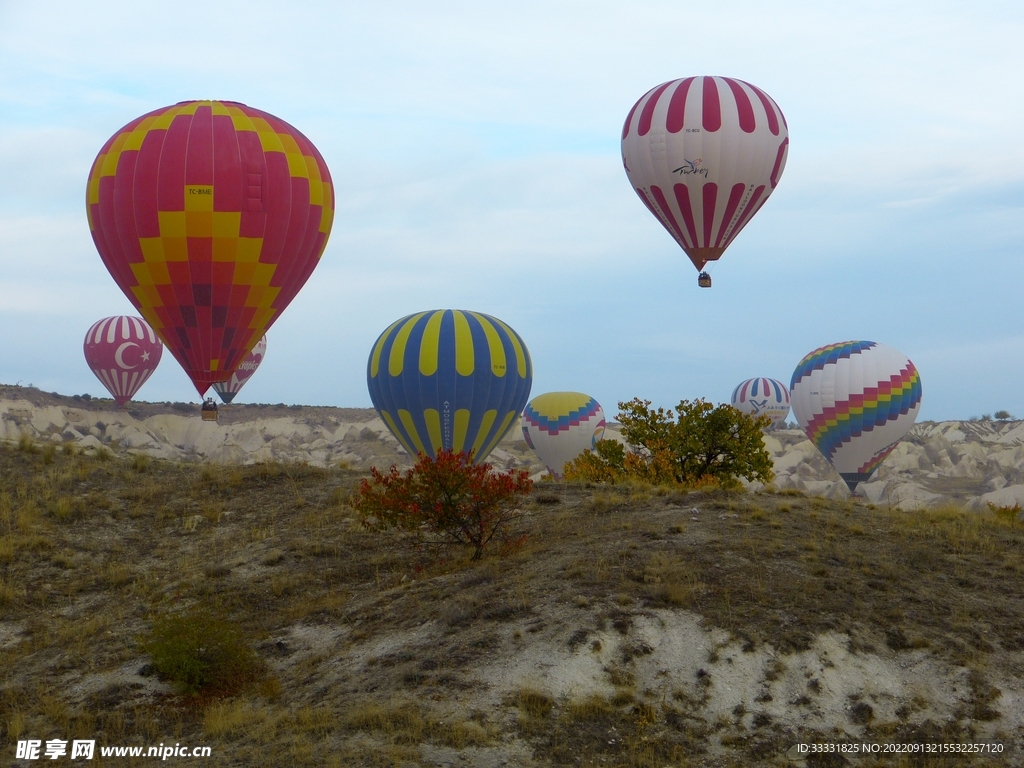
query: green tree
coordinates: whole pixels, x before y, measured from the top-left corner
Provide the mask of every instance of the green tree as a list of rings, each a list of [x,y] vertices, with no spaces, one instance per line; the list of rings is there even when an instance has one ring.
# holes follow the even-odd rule
[[[599,442],[595,453],[587,452],[566,467],[566,478],[595,480],[618,479],[637,479],[655,483],[672,482],[689,485],[716,483],[723,486],[736,485],[738,477],[769,483],[774,477],[771,458],[763,443],[762,429],[771,423],[767,417],[752,418],[728,405],[715,406],[703,400],[681,401],[676,410],[652,409],[650,401],[636,398],[628,402],[620,402],[618,419],[622,426],[622,435],[634,451],[624,454],[620,445],[616,450]]]
[[[624,470],[625,449],[623,445],[613,440],[600,440],[595,443],[594,451],[587,450],[566,464],[564,468],[564,477],[571,481],[614,482],[619,479]]]

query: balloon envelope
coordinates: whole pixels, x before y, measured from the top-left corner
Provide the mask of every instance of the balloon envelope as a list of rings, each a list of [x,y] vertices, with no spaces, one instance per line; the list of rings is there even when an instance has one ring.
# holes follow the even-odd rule
[[[119,405],[123,407],[139,390],[155,370],[162,356],[163,346],[149,325],[141,318],[130,316],[111,316],[98,321],[91,326],[86,335],[84,343],[84,353],[87,364]]]
[[[785,168],[789,143],[787,123],[777,104],[762,90],[746,82],[728,77],[687,77],[663,83],[645,94],[632,108],[623,127],[621,145],[623,161],[628,178],[639,197],[683,249],[698,270],[721,255],[773,192]]]
[[[129,123],[104,144],[92,166],[87,187],[87,211],[94,242],[109,273],[183,367],[202,396],[211,384],[231,374],[283,311],[313,271],[325,247],[333,219],[334,199],[330,174],[319,152],[298,130],[274,116],[235,102],[191,101],[153,111]]]
[[[215,382],[212,386],[224,403],[231,403],[234,397],[251,377],[259,366],[265,354],[267,345],[266,336],[263,336],[253,349],[238,367],[236,371],[228,381]]]
[[[852,491],[858,482],[865,481],[912,427],[920,409],[922,396],[921,378],[914,364],[897,349],[869,341],[848,341],[822,347],[805,356],[794,371],[790,388],[794,415],[809,438],[840,474]]]
[[[474,463],[481,463],[512,427],[527,401],[532,381],[532,363],[526,345],[515,331],[498,319],[481,313],[456,310],[436,310],[413,314],[397,321],[381,334],[371,350],[367,370],[368,389],[374,406],[390,430],[412,457],[421,453],[433,458],[440,449],[474,452]]]
[[[731,397],[731,405],[742,412],[754,417],[764,415],[770,418],[773,426],[784,422],[790,411],[790,394],[785,384],[777,380],[766,378],[755,378],[744,381],[735,388]]]
[[[554,478],[561,480],[566,462],[571,461],[588,449],[593,450],[597,441],[603,438],[606,424],[604,411],[598,402],[586,394],[575,392],[553,392],[539,395],[528,403],[523,413],[522,430],[525,441],[532,448]]]

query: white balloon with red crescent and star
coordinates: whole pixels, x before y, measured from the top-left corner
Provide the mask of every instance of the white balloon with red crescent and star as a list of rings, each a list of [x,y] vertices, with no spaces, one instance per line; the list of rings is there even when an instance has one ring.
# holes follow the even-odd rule
[[[789,143],[787,122],[778,106],[764,91],[742,80],[725,77],[700,76],[672,80],[654,88],[638,100],[626,118],[621,137],[622,158],[627,175],[638,196],[683,249],[698,270],[721,255],[770,196],[785,169]]]
[[[112,316],[100,320],[91,326],[85,337],[84,352],[87,364],[119,405],[123,407],[139,390],[155,370],[162,356],[163,345],[150,326],[142,318],[133,316]]]

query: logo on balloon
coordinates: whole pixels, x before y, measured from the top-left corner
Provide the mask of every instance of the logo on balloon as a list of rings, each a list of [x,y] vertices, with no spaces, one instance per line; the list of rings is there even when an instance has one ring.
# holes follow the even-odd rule
[[[138,348],[138,344],[131,342],[124,342],[116,349],[114,356],[116,364],[123,370],[130,370],[135,368],[139,364],[129,365],[124,361],[123,356],[125,352],[128,348]]]
[[[451,439],[451,409],[449,400],[445,400],[443,404],[443,438],[445,441],[446,446]]]
[[[701,167],[703,160],[701,157],[694,161],[684,159],[684,165],[673,170],[673,173],[679,174],[684,176],[693,175],[698,175],[707,178],[709,169],[705,167]]]

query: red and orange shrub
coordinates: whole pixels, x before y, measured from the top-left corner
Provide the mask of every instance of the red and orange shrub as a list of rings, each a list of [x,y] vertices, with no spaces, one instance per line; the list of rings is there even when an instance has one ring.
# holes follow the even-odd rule
[[[472,559],[479,559],[487,546],[493,543],[514,546],[525,538],[516,532],[516,525],[522,515],[516,501],[533,489],[527,471],[511,469],[504,473],[495,472],[489,464],[472,465],[472,455],[464,452],[441,451],[435,459],[421,455],[416,465],[402,474],[394,465],[387,474],[372,468],[371,477],[362,481],[353,501],[353,506],[361,516],[364,526],[374,530],[397,530],[411,535],[419,545],[467,546],[473,549]]]

